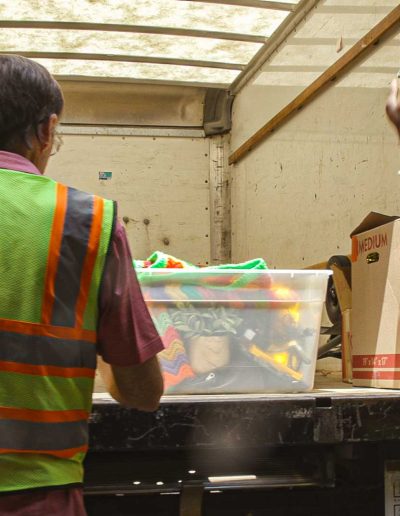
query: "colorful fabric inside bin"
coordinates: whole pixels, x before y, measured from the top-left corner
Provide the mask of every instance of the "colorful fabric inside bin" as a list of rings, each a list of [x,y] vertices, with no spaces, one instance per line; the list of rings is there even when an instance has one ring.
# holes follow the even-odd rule
[[[165,275],[159,286],[151,289],[152,299],[147,296],[146,300],[148,304],[161,300],[183,300],[187,299],[204,300],[217,300],[222,297],[229,298],[229,289],[235,289],[246,286],[251,289],[253,277],[244,275],[232,275],[230,282],[225,274],[223,286],[218,276],[211,274],[204,283],[211,288],[206,288],[201,285],[193,285],[193,278],[186,275],[182,285],[182,276],[175,276],[180,282],[174,282],[174,274]],[[195,377],[195,373],[191,367],[187,351],[182,338],[172,322],[167,306],[158,305],[157,314],[152,316],[166,349],[158,355],[164,378],[165,391],[169,392],[172,388],[186,379]],[[145,260],[134,260],[134,266],[138,271],[139,281],[141,277],[140,270],[152,268],[157,269],[183,269],[196,271],[201,269],[187,261],[157,251]],[[259,258],[239,264],[227,264],[200,268],[205,271],[215,272],[217,270],[264,270],[268,269],[266,262]],[[237,302],[236,297],[232,295],[232,306],[239,308],[243,306],[241,302]],[[260,277],[252,286],[260,288]],[[152,281],[148,276],[145,281]],[[155,282],[160,280],[154,278]]]

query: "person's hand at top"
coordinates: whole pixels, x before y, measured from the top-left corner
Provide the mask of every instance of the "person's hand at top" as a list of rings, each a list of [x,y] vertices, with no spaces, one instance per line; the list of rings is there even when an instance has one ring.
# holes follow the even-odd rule
[[[389,96],[386,103],[386,111],[390,121],[394,124],[397,129],[400,138],[400,108],[399,89],[398,80],[394,79],[391,84],[391,88]]]

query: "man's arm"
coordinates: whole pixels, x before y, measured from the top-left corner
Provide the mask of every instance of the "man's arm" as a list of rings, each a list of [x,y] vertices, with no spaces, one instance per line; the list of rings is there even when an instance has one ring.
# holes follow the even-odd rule
[[[399,92],[398,79],[392,80],[390,93],[386,105],[386,111],[388,116],[391,121],[395,126],[400,136],[400,107]]]
[[[160,398],[163,392],[163,381],[158,362],[157,357],[152,358],[142,364],[124,367],[120,366],[111,366],[98,357],[98,365],[100,373],[108,391],[114,399],[126,407],[133,408],[144,411],[154,411],[158,408]]]
[[[100,373],[111,396],[123,405],[145,411],[153,411],[157,409],[163,390],[163,380],[156,354],[165,348],[156,330],[146,305],[133,267],[131,254],[125,231],[121,224],[117,223],[112,238],[110,253],[107,259],[100,296],[100,308],[98,332],[98,365]]]

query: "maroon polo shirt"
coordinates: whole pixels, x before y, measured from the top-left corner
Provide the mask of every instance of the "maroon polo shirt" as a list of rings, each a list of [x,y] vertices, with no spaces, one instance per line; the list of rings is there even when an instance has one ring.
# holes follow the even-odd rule
[[[77,487],[66,489],[40,489],[33,491],[23,493],[2,495],[0,497],[0,516],[87,516],[83,501],[82,488]]]
[[[110,251],[106,261],[102,285],[100,293],[98,333],[98,352],[107,363],[118,366],[129,366],[142,363],[153,357],[164,348],[146,307],[132,263],[132,259],[125,231],[122,225],[117,221],[111,238]],[[27,516],[41,516],[48,514],[54,516],[83,516],[85,512],[82,499],[82,491],[80,487],[67,489],[41,489],[25,493],[0,495],[0,515]],[[0,169],[5,169],[40,175],[39,171],[31,162],[19,155],[0,150]]]

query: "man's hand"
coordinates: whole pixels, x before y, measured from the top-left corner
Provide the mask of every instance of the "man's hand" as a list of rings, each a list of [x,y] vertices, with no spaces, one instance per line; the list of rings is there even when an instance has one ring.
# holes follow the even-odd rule
[[[397,129],[400,138],[400,106],[399,91],[398,80],[396,79],[391,82],[391,90],[388,98],[386,104],[386,111],[390,121],[394,124]]]
[[[108,391],[115,400],[127,407],[149,412],[156,411],[159,405],[160,398],[163,393],[163,379],[157,357],[157,355],[141,364],[123,367],[110,365],[104,362],[100,356],[98,356],[98,366],[103,380]]]

